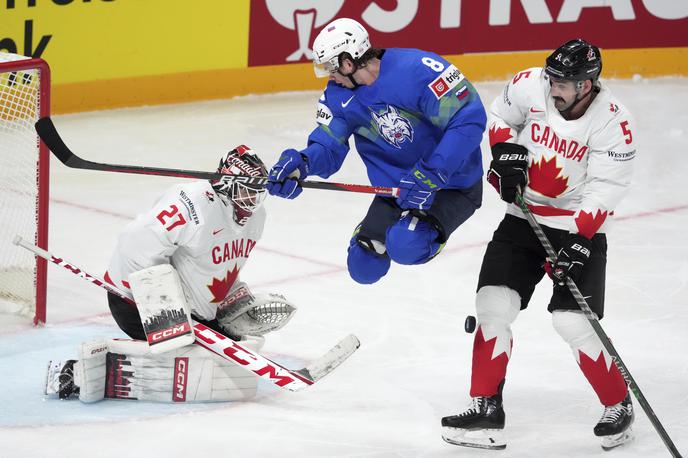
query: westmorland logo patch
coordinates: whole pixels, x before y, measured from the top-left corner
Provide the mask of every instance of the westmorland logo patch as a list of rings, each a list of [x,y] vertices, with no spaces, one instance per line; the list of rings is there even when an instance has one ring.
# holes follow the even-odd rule
[[[401,115],[397,109],[393,106],[387,104],[387,110],[379,114],[371,110],[371,115],[377,126],[379,134],[390,144],[396,148],[400,149],[403,142],[408,139],[409,142],[413,142],[413,137],[414,133],[413,128],[409,120]]]

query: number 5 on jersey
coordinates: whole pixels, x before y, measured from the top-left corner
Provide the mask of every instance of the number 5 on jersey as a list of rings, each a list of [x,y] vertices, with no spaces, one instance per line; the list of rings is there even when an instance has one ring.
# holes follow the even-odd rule
[[[628,121],[624,121],[620,123],[620,124],[623,134],[626,138],[625,139],[625,143],[628,144],[632,143],[633,137],[632,138],[632,133],[628,127]]]
[[[157,216],[158,221],[164,226],[167,231],[171,231],[173,229],[178,226],[184,225],[186,221],[182,214],[179,211],[177,205],[170,205],[170,209],[161,211]]]

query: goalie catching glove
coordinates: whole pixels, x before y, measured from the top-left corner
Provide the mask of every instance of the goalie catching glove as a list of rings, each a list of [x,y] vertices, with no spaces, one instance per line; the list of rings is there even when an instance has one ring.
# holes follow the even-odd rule
[[[243,282],[238,288],[225,299],[218,309],[217,314],[217,319],[225,332],[232,336],[261,336],[280,329],[286,325],[296,311],[296,307],[282,295],[272,293],[266,294],[253,294]]]

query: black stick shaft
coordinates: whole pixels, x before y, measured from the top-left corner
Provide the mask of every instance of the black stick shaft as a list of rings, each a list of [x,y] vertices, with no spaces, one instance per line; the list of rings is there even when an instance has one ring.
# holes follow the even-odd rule
[[[215,180],[229,176],[240,182],[263,185],[267,183],[267,177],[254,177],[239,175],[225,175],[213,172],[126,165],[111,164],[94,162],[83,159],[72,152],[62,139],[50,117],[44,117],[37,121],[35,127],[40,138],[63,164],[71,168],[133,174],[165,176],[196,179]],[[300,185],[305,188],[373,194],[391,197],[398,197],[399,189],[395,187],[389,187],[317,181],[300,181]]]

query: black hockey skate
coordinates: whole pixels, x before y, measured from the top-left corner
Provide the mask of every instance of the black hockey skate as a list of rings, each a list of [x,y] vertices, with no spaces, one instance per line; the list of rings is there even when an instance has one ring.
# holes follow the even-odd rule
[[[441,422],[443,431],[442,438],[449,443],[462,446],[495,450],[507,448],[503,435],[503,431],[505,423],[505,415],[502,405],[501,388],[500,393],[492,397],[473,397],[469,408],[459,415],[443,417]]]
[[[59,399],[67,399],[71,396],[78,396],[79,392],[79,387],[74,382],[74,365],[78,360],[68,360],[64,362],[58,361],[49,361],[48,370],[46,381],[45,394],[50,395],[57,394]]]
[[[602,449],[609,450],[630,441],[634,439],[634,435],[632,431],[631,426],[634,420],[634,412],[630,394],[629,392],[625,399],[621,402],[615,405],[605,407],[602,417],[594,428],[594,434],[602,438]]]

